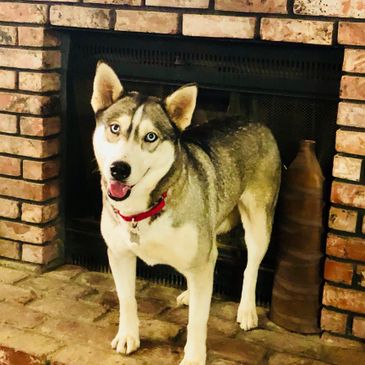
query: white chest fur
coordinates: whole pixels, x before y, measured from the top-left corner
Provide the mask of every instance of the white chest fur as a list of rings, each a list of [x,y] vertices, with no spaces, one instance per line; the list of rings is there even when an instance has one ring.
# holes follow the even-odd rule
[[[108,247],[116,254],[122,254],[126,251],[133,251],[137,256],[150,265],[161,264],[167,264],[181,271],[188,267],[196,256],[198,248],[198,235],[196,227],[190,222],[178,227],[174,227],[172,220],[168,212],[164,213],[161,217],[150,224],[145,221],[138,222],[139,239],[139,243],[132,242],[130,232],[130,223],[125,222],[120,217],[110,216],[114,213],[104,208],[101,221],[101,231]]]

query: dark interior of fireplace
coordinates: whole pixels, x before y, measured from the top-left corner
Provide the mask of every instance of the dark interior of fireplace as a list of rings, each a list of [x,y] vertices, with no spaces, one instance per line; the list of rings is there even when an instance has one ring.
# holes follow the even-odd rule
[[[93,78],[97,61],[102,59],[111,65],[118,74],[127,90],[137,90],[147,95],[166,96],[183,83],[198,82],[199,92],[196,115],[198,119],[208,119],[223,115],[239,115],[248,120],[267,124],[273,132],[278,142],[284,166],[288,166],[297,154],[300,139],[312,139],[316,141],[316,153],[326,179],[325,199],[328,200],[333,155],[340,74],[343,55],[342,49],[305,45],[275,44],[251,41],[199,39],[186,37],[128,34],[115,34],[99,32],[71,31],[66,36],[70,38],[67,66],[66,101],[65,161],[64,165],[65,229],[66,254],[68,262],[83,265],[93,270],[108,271],[106,247],[100,235],[99,224],[101,209],[101,198],[99,176],[93,154],[91,140],[95,123],[90,103]],[[234,299],[239,298],[246,257],[242,229],[238,228],[227,234],[218,238],[220,252],[215,275],[215,293]],[[257,286],[257,300],[259,305],[268,305],[271,296],[277,240],[275,226],[269,250],[262,263]],[[139,261],[138,276],[171,286],[184,287],[185,282],[181,275],[168,267],[160,265],[151,268]]]

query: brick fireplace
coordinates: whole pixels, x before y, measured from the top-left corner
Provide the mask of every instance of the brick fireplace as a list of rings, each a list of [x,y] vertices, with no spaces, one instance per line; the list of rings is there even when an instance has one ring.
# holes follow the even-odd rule
[[[333,177],[324,273],[325,281],[321,321],[322,329],[336,335],[365,340],[365,183],[363,161],[365,150],[365,6],[364,0],[214,0],[79,0],[23,1],[0,2],[0,255],[3,260],[19,261],[50,268],[63,260],[63,224],[60,194],[60,158],[63,148],[61,143],[62,129],[60,93],[63,79],[62,62],[62,43],[59,31],[66,27],[96,29],[108,32],[131,32],[165,34],[185,36],[253,40],[257,42],[291,42],[344,48],[344,59],[337,121],[338,127],[334,149]]]

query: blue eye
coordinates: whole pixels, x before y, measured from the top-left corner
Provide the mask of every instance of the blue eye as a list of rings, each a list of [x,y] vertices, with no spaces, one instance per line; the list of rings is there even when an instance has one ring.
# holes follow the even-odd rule
[[[157,135],[153,132],[150,132],[146,134],[144,138],[144,141],[149,143],[153,143],[154,142],[158,139]]]

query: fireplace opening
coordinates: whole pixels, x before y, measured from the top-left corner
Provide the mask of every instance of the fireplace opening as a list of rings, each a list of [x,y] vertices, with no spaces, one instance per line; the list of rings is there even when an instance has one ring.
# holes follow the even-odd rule
[[[341,48],[243,41],[184,38],[165,36],[126,34],[111,34],[95,32],[69,31],[68,36],[70,40],[69,58],[67,66],[67,112],[65,164],[65,240],[67,261],[83,265],[93,270],[104,271],[108,270],[106,247],[101,237],[99,227],[101,208],[100,180],[93,154],[91,138],[95,123],[90,103],[93,78],[97,61],[103,59],[114,68],[127,90],[137,90],[147,95],[166,96],[183,83],[198,82],[199,92],[195,122],[223,115],[239,115],[248,120],[267,124],[272,130],[278,142],[284,166],[288,166],[297,153],[300,139],[313,139],[318,143],[316,152],[326,180],[325,198],[328,202],[334,146],[339,87],[343,53]],[[219,237],[219,255],[215,276],[215,292],[233,298],[238,298],[241,290],[242,276],[246,261],[242,229],[238,228],[227,234]],[[257,290],[258,305],[267,305],[270,301],[275,263],[276,234],[275,225],[269,250],[260,268]],[[185,282],[181,275],[171,268],[161,265],[150,267],[138,261],[138,276],[169,285],[183,287]]]

